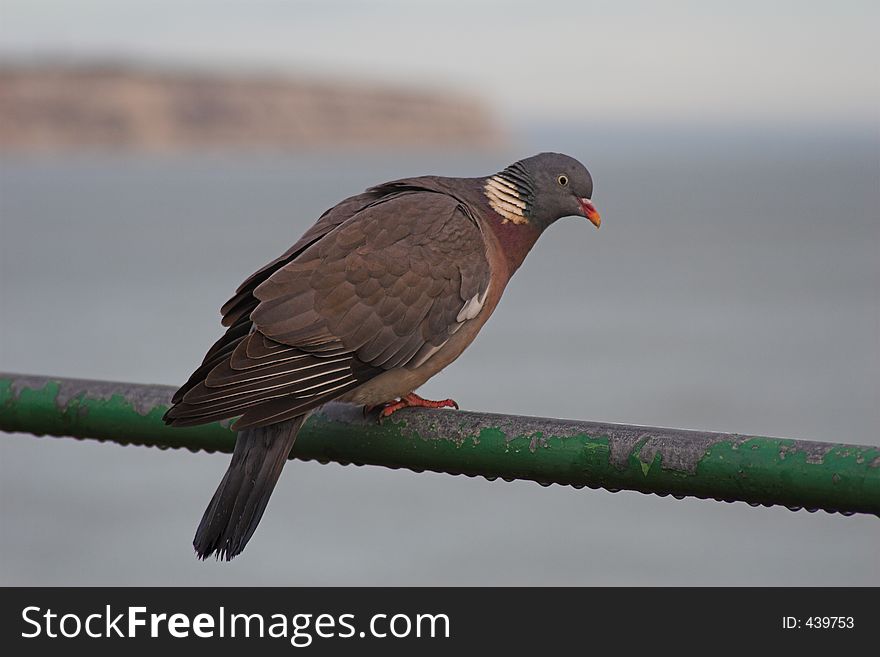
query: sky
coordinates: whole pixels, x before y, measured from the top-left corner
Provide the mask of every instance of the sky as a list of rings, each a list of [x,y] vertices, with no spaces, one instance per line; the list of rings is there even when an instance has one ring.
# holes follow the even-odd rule
[[[457,89],[483,96],[500,115],[515,120],[604,120],[877,125],[880,113],[880,3],[873,1],[815,2],[811,1],[649,2],[644,0],[508,2],[470,0],[357,2],[352,0],[127,0],[0,0],[0,57],[118,57],[161,64],[222,70],[241,69]]]

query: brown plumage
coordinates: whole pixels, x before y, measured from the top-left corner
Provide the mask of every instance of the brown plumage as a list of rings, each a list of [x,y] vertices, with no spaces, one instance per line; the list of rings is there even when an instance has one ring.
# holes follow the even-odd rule
[[[230,559],[241,551],[256,527],[300,427],[308,413],[333,398],[374,407],[406,396],[459,356],[492,313],[505,286],[545,227],[561,216],[580,213],[598,225],[598,216],[589,201],[593,182],[583,165],[564,155],[544,154],[517,163],[490,178],[463,179],[427,177],[400,180],[374,187],[331,208],[288,251],[249,277],[221,309],[227,332],[211,347],[200,366],[176,394],[164,420],[174,426],[187,426],[239,416],[232,427],[240,431],[232,463],[205,514],[193,544],[201,558],[212,553]]]

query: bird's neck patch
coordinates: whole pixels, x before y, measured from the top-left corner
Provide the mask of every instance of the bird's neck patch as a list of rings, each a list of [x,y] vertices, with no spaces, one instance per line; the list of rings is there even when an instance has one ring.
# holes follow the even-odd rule
[[[491,207],[502,217],[502,223],[529,224],[529,213],[531,209],[531,190],[527,180],[523,180],[520,175],[515,176],[508,173],[509,169],[487,179],[483,189]]]

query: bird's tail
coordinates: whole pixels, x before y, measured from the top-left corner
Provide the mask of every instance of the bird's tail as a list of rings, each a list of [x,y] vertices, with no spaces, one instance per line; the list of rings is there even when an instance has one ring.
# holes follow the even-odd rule
[[[242,551],[257,527],[306,416],[302,415],[287,421],[262,427],[249,428],[239,432],[230,465],[205,512],[197,530],[193,544],[198,557],[203,560],[213,553],[220,559],[230,560]]]

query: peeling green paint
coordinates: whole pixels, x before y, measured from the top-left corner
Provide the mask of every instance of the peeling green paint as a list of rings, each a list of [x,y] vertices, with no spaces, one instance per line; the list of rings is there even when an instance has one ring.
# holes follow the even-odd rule
[[[874,447],[810,442],[783,439],[475,413],[405,409],[380,425],[374,418],[363,419],[360,408],[331,403],[307,421],[294,447],[294,457],[329,462],[365,464],[501,478],[619,490],[624,489],[664,495],[685,496],[834,511],[880,513],[880,450]],[[232,452],[236,435],[221,423],[183,429],[167,427],[160,421],[174,388],[0,374],[0,431],[108,440],[118,443]]]

